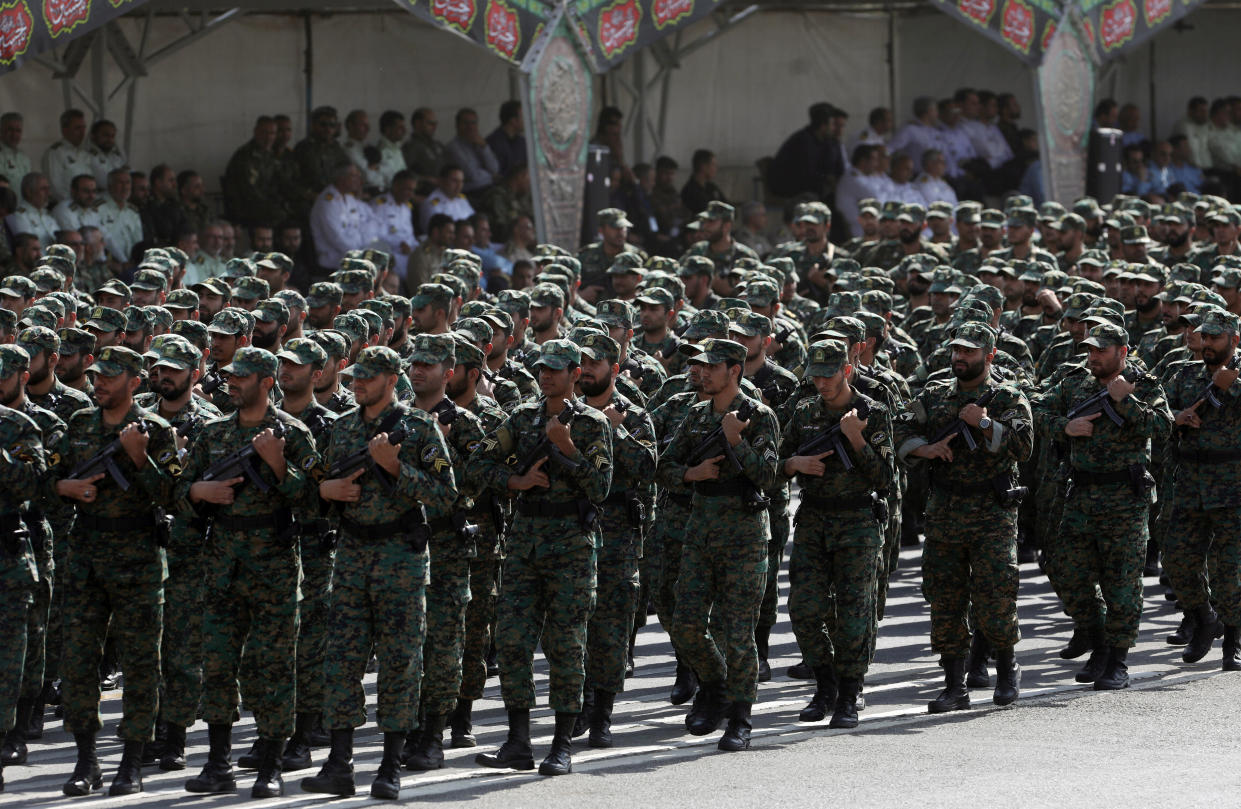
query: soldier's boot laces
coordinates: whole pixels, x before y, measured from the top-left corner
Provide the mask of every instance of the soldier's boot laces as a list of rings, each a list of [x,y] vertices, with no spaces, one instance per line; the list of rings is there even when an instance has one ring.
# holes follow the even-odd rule
[[[830,663],[815,668],[814,673],[816,684],[816,689],[809,704],[799,713],[799,721],[806,722],[819,722],[825,718],[829,709],[837,699],[837,682],[834,668]]]
[[[479,765],[495,768],[508,768],[520,770],[534,770],[533,753],[530,740],[530,718],[528,709],[514,709],[508,711],[508,721],[509,727],[507,739],[495,754],[483,753],[476,755],[475,760]]]
[[[400,793],[400,771],[401,763],[400,759],[406,735],[400,731],[384,733],[384,753],[379,767],[371,786],[371,797],[383,800],[398,800]]]
[[[981,631],[976,629],[972,637],[967,667],[967,688],[986,688],[990,686],[990,675],[988,665],[988,661],[991,655],[990,645]]]
[[[140,741],[133,741],[127,740],[124,744],[122,756],[118,769],[107,793],[111,796],[118,796],[135,794],[143,791],[141,767],[145,743]]]
[[[1222,667],[1222,671],[1241,671],[1241,628],[1234,626],[1226,626],[1224,634]]]
[[[683,662],[678,657],[676,667],[676,677],[670,695],[670,702],[674,705],[681,705],[693,698],[698,688],[697,676],[689,665]]]
[[[1010,648],[996,652],[996,686],[992,696],[994,704],[1002,706],[1012,704],[1019,697],[1021,669],[1015,658],[1014,650]]]
[[[945,673],[945,688],[928,706],[928,712],[933,713],[941,713],[970,708],[970,699],[968,690],[965,683],[966,667],[966,660],[962,658],[944,658],[941,663]]]
[[[1182,656],[1183,661],[1190,664],[1197,663],[1209,652],[1215,639],[1223,636],[1224,628],[1213,608],[1208,604],[1195,609],[1196,624],[1191,638]]]
[[[24,725],[29,713],[33,708],[32,701],[25,699],[18,699],[16,713],[16,721],[14,727],[5,734],[3,743],[0,747],[0,766],[13,766],[26,763],[28,756],[28,748],[23,731]]]
[[[1117,690],[1128,688],[1130,683],[1127,667],[1127,648],[1114,647],[1110,649],[1107,665],[1101,677],[1094,682],[1094,690]]]
[[[1194,613],[1187,611],[1183,613],[1182,619],[1176,630],[1166,638],[1167,645],[1182,646],[1187,645],[1192,637],[1196,621]]]
[[[282,777],[282,749],[285,741],[281,739],[262,738],[260,748],[260,760],[256,775],[256,779],[251,790],[251,797],[256,799],[280,797],[284,795],[284,785]]]
[[[1101,630],[1097,629],[1091,632],[1091,640],[1093,647],[1090,656],[1082,668],[1075,676],[1075,680],[1080,683],[1094,683],[1102,676],[1107,666],[1110,653]]]
[[[313,767],[310,739],[318,715],[313,713],[297,713],[294,734],[289,740],[282,754],[282,770],[288,772],[296,771]]]
[[[233,768],[230,760],[231,750],[231,724],[210,724],[208,728],[209,748],[207,762],[198,776],[187,781],[184,789],[194,793],[215,793],[235,791],[236,783]]]
[[[717,744],[717,749],[726,752],[735,752],[748,749],[750,745],[752,727],[751,720],[751,704],[747,702],[734,702],[729,706],[728,717],[728,722],[725,732]]]
[[[1060,650],[1059,654],[1062,659],[1070,660],[1078,658],[1095,648],[1090,627],[1075,625],[1071,638],[1067,645]]]
[[[588,744],[590,748],[610,748],[614,745],[611,730],[611,722],[614,705],[615,693],[600,689],[596,689],[594,707],[591,717]]]
[[[412,771],[428,771],[442,768],[444,762],[443,743],[443,733],[447,717],[442,714],[428,714],[425,718],[414,750],[409,754],[404,763],[407,768]]]
[[[301,780],[302,791],[308,792],[341,796],[353,796],[356,791],[352,754],[353,750],[353,729],[335,729],[330,732],[331,750],[327,759],[317,775]],[[385,735],[385,752],[387,748],[387,735]],[[399,734],[403,742],[404,734]]]
[[[696,736],[703,736],[708,735],[716,731],[723,720],[727,706],[722,700],[722,684],[700,684],[700,688],[686,717],[686,727],[689,733]]]
[[[458,698],[456,706],[449,718],[449,726],[451,730],[451,747],[455,749],[460,748],[471,748],[477,746],[477,740],[472,731],[472,700]]]
[[[61,788],[64,795],[71,796],[83,796],[102,788],[102,774],[97,757],[95,734],[74,734],[77,756],[75,767],[70,777]]]
[[[841,678],[839,689],[837,693],[833,715],[829,723],[829,728],[844,729],[856,728],[859,720],[858,715],[857,698],[861,688],[861,680],[857,678]]]
[[[546,757],[539,765],[539,774],[546,776],[558,776],[572,773],[572,733],[578,714],[570,713],[556,713],[555,731],[550,751]]]
[[[159,770],[164,771],[180,771],[186,768],[185,748],[186,728],[169,722],[166,731],[166,739],[159,763]]]

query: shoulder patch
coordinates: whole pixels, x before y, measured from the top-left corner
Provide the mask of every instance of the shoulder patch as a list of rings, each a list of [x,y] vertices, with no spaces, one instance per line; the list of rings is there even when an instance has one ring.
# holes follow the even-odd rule
[[[316,460],[314,456],[307,456],[303,461],[301,465],[303,471],[309,471],[316,465]]]
[[[886,433],[882,431],[880,431],[873,434],[871,438],[871,443],[878,445],[885,443],[888,437]]]

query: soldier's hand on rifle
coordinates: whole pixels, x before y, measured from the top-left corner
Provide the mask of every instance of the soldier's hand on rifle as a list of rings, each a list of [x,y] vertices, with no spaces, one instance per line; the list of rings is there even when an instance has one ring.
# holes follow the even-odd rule
[[[1045,313],[1049,315],[1055,315],[1061,312],[1063,307],[1052,289],[1043,288],[1036,294],[1036,302],[1041,305]]]
[[[684,482],[691,483],[700,481],[713,480],[718,479],[720,474],[719,465],[724,459],[724,455],[719,455],[706,460],[696,466],[687,468],[683,476]]]
[[[1073,419],[1067,423],[1064,429],[1065,434],[1071,437],[1092,437],[1094,429],[1093,421],[1101,416],[1103,413],[1094,413],[1087,416]]]
[[[368,450],[374,462],[394,476],[399,476],[399,457],[400,445],[394,445],[388,441],[388,433],[379,433],[372,438],[368,444]]]
[[[1123,375],[1119,375],[1107,384],[1108,396],[1115,402],[1118,403],[1122,401],[1135,390],[1135,384],[1124,378]]]
[[[507,485],[510,490],[519,491],[526,491],[536,487],[549,488],[550,482],[547,473],[542,469],[549,459],[545,456],[534,463],[529,471],[523,475],[514,475],[509,478]]]
[[[623,421],[625,415],[613,405],[610,404],[602,411],[608,419],[613,429],[616,429]]]
[[[1235,369],[1230,369],[1223,365],[1217,370],[1213,376],[1213,385],[1222,390],[1227,391],[1236,380],[1241,372],[1241,368]]]
[[[1197,412],[1197,409],[1201,402],[1195,402],[1192,406],[1177,413],[1174,422],[1176,426],[1190,427],[1196,429],[1201,427],[1201,419]]]
[[[824,459],[834,454],[834,450],[828,450],[824,453],[808,456],[795,456],[786,461],[786,472],[811,476],[820,477],[825,473],[826,467]]]
[[[564,455],[571,456],[577,451],[572,441],[569,426],[563,423],[557,418],[553,418],[548,421],[546,428],[546,435]]]
[[[235,491],[233,487],[246,479],[242,475],[228,480],[220,481],[198,481],[191,486],[190,493],[190,499],[195,502],[205,502],[217,505],[231,505],[235,499]]]
[[[912,450],[909,454],[915,457],[931,460],[939,460],[951,462],[954,458],[954,454],[948,445],[959,433],[954,432],[942,440],[933,444],[927,444]]]
[[[865,443],[862,434],[867,425],[867,421],[859,417],[856,408],[851,410],[842,417],[840,423],[842,432],[854,447],[856,449],[860,447]]]
[[[721,423],[724,435],[729,444],[735,447],[741,440],[741,434],[750,424],[750,420],[741,421],[735,411],[730,411],[724,415]]]
[[[284,454],[286,439],[282,437],[277,437],[271,428],[266,428],[253,438],[252,445],[259,456],[272,470],[278,478],[282,478],[286,470],[286,465]]]
[[[119,438],[121,445],[136,467],[142,468],[146,461],[146,452],[150,437],[140,429],[138,422],[133,422],[126,426],[120,434]]]
[[[962,421],[971,426],[977,428],[982,418],[987,416],[987,412],[986,408],[978,406],[975,402],[966,405],[960,410],[958,414]]]
[[[67,479],[57,482],[56,491],[59,497],[73,499],[85,503],[94,503],[97,496],[96,483],[106,476],[103,472],[86,479]]]
[[[189,438],[178,433],[174,432],[174,437],[178,451],[184,451],[188,445]]]
[[[320,496],[326,500],[340,502],[359,502],[361,493],[361,485],[356,483],[357,478],[366,472],[366,467],[361,467],[346,477],[324,480],[319,487]]]

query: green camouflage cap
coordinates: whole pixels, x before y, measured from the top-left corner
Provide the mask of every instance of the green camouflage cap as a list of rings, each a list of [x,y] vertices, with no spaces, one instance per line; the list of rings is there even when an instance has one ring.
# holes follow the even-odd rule
[[[846,340],[850,343],[859,343],[864,341],[866,337],[866,323],[851,315],[838,315],[830,318],[815,336],[815,341],[824,337]]]
[[[217,333],[227,335],[243,335],[249,333],[248,322],[239,310],[229,307],[218,312],[213,318],[208,327],[209,333]]]
[[[221,277],[215,277],[200,281],[190,285],[190,289],[195,291],[201,296],[207,294],[220,296],[226,299],[231,299],[232,291],[226,278]]]
[[[979,223],[981,227],[988,228],[999,228],[1004,226],[1006,219],[1004,212],[992,208],[988,208],[981,211],[979,215]]]
[[[69,245],[61,243],[56,243],[46,247],[43,253],[44,258],[55,257],[69,262],[76,266],[76,253],[73,247]]]
[[[181,370],[191,370],[198,367],[202,359],[202,350],[184,337],[173,334],[164,334],[152,340],[151,349],[143,356],[153,360],[151,367],[166,366]]]
[[[800,208],[795,218],[795,222],[809,222],[815,224],[825,224],[831,220],[831,211],[825,204],[816,201],[804,203]]]
[[[720,338],[727,338],[730,324],[727,314],[717,310],[700,310],[693,315],[683,336],[689,340],[698,340],[711,337]]]
[[[979,300],[988,304],[993,311],[1001,309],[1004,305],[1005,299],[1004,293],[995,287],[983,284],[978,284],[969,289],[966,296],[962,301],[963,304],[968,300]]]
[[[1168,271],[1164,266],[1148,263],[1135,263],[1130,265],[1130,271],[1133,277],[1137,280],[1166,284],[1168,280]]]
[[[118,279],[113,278],[102,285],[94,293],[96,298],[104,294],[109,294],[121,297],[127,302],[132,298],[132,293],[130,287]]]
[[[805,377],[831,377],[837,374],[848,364],[846,344],[838,340],[823,340],[814,343],[809,347],[805,372]]]
[[[897,220],[903,208],[903,203],[893,200],[889,200],[884,202],[880,211],[880,219]]]
[[[259,378],[268,377],[276,378],[278,370],[278,361],[275,355],[264,349],[252,346],[244,346],[237,349],[231,362],[220,369],[221,373],[243,377],[257,374]]]
[[[451,334],[415,334],[412,341],[412,351],[409,358],[411,362],[430,364],[444,363],[449,367],[456,366],[456,338]]]
[[[256,265],[262,265],[276,269],[282,272],[291,272],[294,267],[294,262],[289,256],[281,252],[270,252],[263,255],[262,258],[256,261]]]
[[[1121,236],[1121,240],[1123,244],[1149,244],[1151,241],[1145,227],[1141,225],[1133,225],[1122,228],[1120,232]]]
[[[1017,277],[1019,281],[1029,281],[1035,283],[1043,284],[1044,280],[1044,272],[1042,267],[1038,263],[1031,261],[1025,261],[1016,259],[1011,262],[1012,267],[1019,273]]]
[[[1007,199],[1004,204],[1006,212],[1016,208],[1028,208],[1033,209],[1034,204],[1032,199],[1029,195],[1019,194],[1015,194]]]
[[[934,271],[931,275],[929,293],[937,293],[962,294],[964,290],[957,284],[955,275],[951,270],[945,269],[941,269]]]
[[[529,298],[531,307],[563,308],[566,300],[564,291],[554,284],[543,282],[535,285],[529,289]]]
[[[610,299],[598,303],[596,309],[597,314],[596,319],[600,322],[612,327],[619,327],[629,329],[633,328],[637,318],[636,310],[629,302],[617,299]]]
[[[31,275],[30,278],[34,283],[38,292],[45,293],[63,289],[65,281],[65,276],[58,270],[48,267],[43,267],[35,270]]]
[[[1087,250],[1078,259],[1078,265],[1086,264],[1087,265],[1102,267],[1107,267],[1109,263],[1108,255],[1103,250]]]
[[[1212,285],[1222,288],[1231,288],[1229,289],[1241,288],[1241,269],[1229,267],[1223,267],[1219,269],[1211,280]]]
[[[373,298],[362,301],[356,309],[372,311],[379,315],[385,322],[394,322],[394,315],[391,303],[385,300],[377,298]]]
[[[855,318],[863,322],[866,328],[866,337],[878,337],[884,333],[886,329],[887,321],[883,315],[864,309],[853,314]]]
[[[50,295],[45,295],[34,302],[31,306],[27,307],[26,311],[36,308],[43,308],[48,310],[54,314],[56,318],[61,318],[65,316],[66,312],[66,307],[63,301]]]
[[[298,365],[312,365],[320,368],[328,361],[328,355],[324,348],[315,340],[303,337],[290,340],[284,344],[276,355],[278,359],[285,360]]]
[[[382,318],[378,313],[368,309],[357,308],[351,311],[350,314],[359,318],[366,324],[368,337],[374,337],[380,335],[384,328],[384,322]]]
[[[370,337],[370,327],[366,320],[356,312],[352,311],[336,316],[333,321],[332,328],[346,336],[352,342],[364,342]]]
[[[135,274],[130,288],[141,290],[153,291],[166,289],[168,280],[164,273],[153,269],[139,269]]]
[[[636,302],[642,304],[658,306],[662,306],[670,310],[675,306],[675,300],[672,292],[665,288],[661,287],[649,287],[641,292],[636,298]]]
[[[882,290],[869,290],[861,293],[861,304],[863,309],[881,315],[885,315],[891,312],[894,305],[894,301],[891,294]]]
[[[306,299],[307,308],[319,308],[325,306],[333,306],[340,305],[344,292],[338,284],[324,281],[315,283],[311,286]]]
[[[731,309],[727,311],[730,322],[729,332],[751,337],[770,335],[772,330],[771,320],[763,315],[746,310],[738,309]]]
[[[486,321],[481,318],[468,318],[460,319],[453,325],[453,330],[470,336],[477,343],[484,344],[492,342],[493,332],[492,326]]]
[[[106,377],[113,377],[127,372],[137,376],[142,376],[145,371],[144,361],[138,353],[126,347],[113,345],[103,348],[91,366],[87,370]]]
[[[195,320],[184,319],[174,322],[170,330],[172,334],[184,337],[199,348],[204,350],[208,347],[210,340],[207,325]]]
[[[29,368],[31,357],[25,348],[14,344],[2,344],[0,348],[0,378],[6,378],[15,373],[26,372]]]
[[[564,337],[577,344],[589,334],[605,334],[608,332],[599,324],[592,321],[582,321],[573,327]]]
[[[34,281],[27,277],[18,275],[11,275],[0,281],[0,295],[14,297],[29,298],[37,294],[38,289]]]
[[[514,332],[515,324],[513,319],[507,312],[497,309],[490,309],[479,316],[492,327],[501,331],[510,336]]]
[[[531,300],[524,290],[505,289],[497,293],[496,304],[499,309],[507,313],[515,319],[525,319],[529,317]]]
[[[1064,302],[1064,309],[1062,313],[1062,317],[1076,320],[1080,320],[1084,312],[1098,299],[1098,295],[1093,294],[1086,292],[1076,292],[1066,298]]]
[[[476,367],[481,368],[486,358],[482,350],[475,345],[464,335],[453,333],[455,344],[455,361],[458,366]]]
[[[1172,266],[1169,271],[1169,281],[1184,281],[1198,283],[1203,283],[1203,271],[1197,265],[1186,262],[1180,262]]]
[[[1097,202],[1093,197],[1083,197],[1074,202],[1072,208],[1072,212],[1077,214],[1086,220],[1094,219],[1103,214]]]
[[[765,280],[756,280],[747,283],[741,296],[753,306],[770,306],[780,300],[781,290],[773,281]]]
[[[682,261],[677,273],[679,277],[686,278],[701,275],[714,276],[715,272],[715,263],[705,256],[694,255],[685,257]]]
[[[19,327],[34,325],[42,326],[51,329],[57,328],[59,324],[58,317],[54,311],[47,307],[37,306],[31,306],[24,310],[21,318],[18,322]]]
[[[410,299],[400,295],[384,295],[377,300],[383,301],[391,308],[394,324],[398,325],[411,316],[412,310]]]
[[[608,270],[608,275],[625,275],[632,274],[641,277],[646,273],[642,265],[642,259],[639,254],[630,252],[622,252],[616,256]]]
[[[536,279],[539,284],[550,284],[555,286],[560,290],[567,301],[573,284],[572,279],[567,275],[560,272],[543,272]]]
[[[980,222],[982,207],[980,203],[973,201],[965,201],[956,205],[955,210],[955,217],[957,222],[967,224],[977,224]]]
[[[447,248],[444,252],[440,266],[447,266],[457,261],[465,261],[481,269],[482,262],[482,258],[468,249],[452,248]]]
[[[679,266],[678,262],[674,259],[666,256],[653,255],[648,257],[644,265],[645,269],[649,271],[660,271],[675,274]]]
[[[256,267],[254,262],[247,258],[231,258],[225,264],[224,269],[220,277],[230,281],[247,277],[254,277],[256,274]]]
[[[564,339],[553,339],[547,341],[540,346],[538,357],[534,362],[534,366],[544,366],[553,370],[561,370],[574,366],[580,365],[581,357],[581,352],[578,346],[570,340]]]
[[[859,199],[858,204],[858,214],[870,213],[877,216],[880,212],[881,208],[881,203],[877,198],[870,197]]]
[[[1230,334],[1239,334],[1239,320],[1236,314],[1217,308],[1203,314],[1201,324],[1196,328],[1196,332],[1209,335]]]
[[[566,256],[570,254],[566,249],[557,245],[548,243],[540,243],[536,245],[534,252],[536,263],[540,263],[544,260],[549,260],[559,256]]]
[[[841,292],[834,292],[829,296],[826,308],[828,315],[849,315],[861,308],[861,294],[853,291],[843,291]]]
[[[1105,322],[1093,326],[1089,329],[1087,337],[1082,341],[1083,345],[1105,348],[1111,346],[1128,345],[1128,333],[1124,328],[1116,324]]]
[[[603,361],[613,365],[619,363],[620,345],[608,335],[596,333],[587,333],[580,336],[575,336],[574,341],[579,347],[582,355],[586,356],[596,361]]]
[[[478,286],[482,275],[481,266],[471,261],[461,260],[455,260],[445,265],[441,271],[459,279],[466,285],[467,290]],[[572,271],[560,264],[565,274],[572,276]]]
[[[337,271],[330,276],[332,282],[338,284],[344,294],[356,294],[370,292],[373,288],[373,272],[365,269],[349,269]],[[353,261],[363,262],[369,265],[365,260],[358,259]]]
[[[907,221],[918,225],[926,220],[926,209],[922,205],[915,203],[907,203],[902,205],[901,210],[897,217],[898,221]]]
[[[705,210],[698,214],[699,218],[710,220],[722,220],[733,221],[735,214],[735,210],[734,206],[719,200],[712,200],[708,204]]]
[[[17,336],[17,342],[28,354],[32,358],[37,354],[44,351],[51,353],[59,353],[61,340],[52,329],[40,326],[31,326],[21,331]]]
[[[1038,206],[1038,216],[1040,223],[1053,223],[1057,222],[1065,215],[1066,211],[1065,207],[1059,203],[1054,201],[1047,201]]]
[[[630,228],[634,227],[623,210],[616,208],[606,208],[597,211],[597,219],[600,226],[607,226],[621,228]]]
[[[322,347],[330,359],[342,359],[348,356],[350,349],[350,341],[351,337],[335,329],[316,330],[308,337]]]
[[[0,330],[6,332],[11,332],[16,330],[18,326],[18,319],[16,313],[12,310],[0,308]]]
[[[265,280],[255,277],[245,277],[236,280],[232,287],[232,295],[233,299],[252,300],[264,300],[270,296],[270,286]]]
[[[1206,215],[1206,222],[1216,222],[1234,225],[1241,225],[1241,214],[1232,205],[1225,205],[1213,209]],[[1202,325],[1206,326],[1206,319]]]
[[[90,315],[84,325],[102,332],[124,331],[126,327],[126,314],[120,311],[109,307],[97,306],[91,309]]]
[[[305,298],[296,289],[284,289],[272,294],[272,298],[282,301],[290,311],[290,316],[293,309],[303,312],[307,311],[307,304]]]
[[[458,311],[458,318],[482,317],[485,313],[491,309],[491,305],[485,301],[481,300],[471,300],[462,304]]]
[[[691,348],[695,351],[688,357],[688,362],[696,364],[706,364],[711,365],[728,362],[743,363],[748,355],[747,349],[741,344],[729,339],[707,338]]]
[[[458,293],[452,288],[441,283],[427,283],[419,286],[417,294],[411,298],[411,310],[416,310],[437,303],[444,308],[449,308],[454,298],[459,297]]]
[[[274,298],[269,298],[260,302],[252,312],[256,320],[268,323],[273,322],[283,325],[287,325],[290,318],[289,310],[282,300]]]
[[[1038,221],[1038,212],[1032,207],[1014,207],[1007,210],[1006,222],[1008,226],[1026,226],[1033,227],[1037,225]]]
[[[947,344],[951,347],[956,346],[973,349],[982,349],[985,353],[995,348],[996,332],[989,324],[980,322],[969,322],[961,325],[955,332],[952,340]]]
[[[147,312],[144,308],[135,306],[129,306],[123,311],[126,318],[125,327],[125,331],[139,331],[152,330],[154,326],[155,320],[153,313]]]
[[[157,329],[162,328],[165,332],[170,329],[174,321],[173,313],[164,306],[160,305],[150,305],[143,307],[144,312],[150,315],[153,327]]]
[[[378,273],[391,269],[395,264],[392,254],[386,251],[374,248],[368,248],[362,252],[361,258],[371,262],[375,267]]]
[[[63,356],[69,356],[79,353],[85,353],[89,354],[94,351],[96,340],[95,336],[89,332],[79,328],[63,328],[58,333],[60,344],[59,353]]]
[[[176,310],[194,310],[198,308],[200,303],[198,295],[193,291],[189,289],[176,289],[169,293],[163,305],[165,309]]]
[[[994,312],[993,308],[984,301],[975,299],[963,302],[954,309],[949,322],[959,324],[973,321],[990,323],[993,318]]]
[[[949,219],[953,218],[954,212],[952,203],[945,201],[935,201],[930,204],[926,210],[925,218],[940,218]]]

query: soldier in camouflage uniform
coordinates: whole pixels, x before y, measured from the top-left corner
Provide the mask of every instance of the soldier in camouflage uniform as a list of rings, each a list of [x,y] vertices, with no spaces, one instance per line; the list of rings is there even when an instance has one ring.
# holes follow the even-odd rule
[[[609,336],[619,344],[621,374],[617,376],[617,386],[621,393],[639,406],[645,406],[650,398],[659,390],[668,375],[659,361],[632,346],[631,342],[637,322],[637,313],[633,305],[626,301],[611,300],[600,303],[596,321],[607,328]]]
[[[102,786],[94,739],[100,729],[98,668],[105,635],[116,637],[125,675],[124,708],[120,731],[125,744],[121,765],[109,790],[111,794],[129,794],[142,790],[140,762],[144,744],[154,739],[160,673],[160,631],[167,564],[158,536],[153,507],[170,503],[179,467],[174,433],[166,421],[138,407],[131,399],[144,373],[141,357],[127,348],[111,346],[101,350],[90,370],[95,371],[97,407],[79,411],[70,420],[53,473],[58,496],[77,501],[78,514],[69,543],[68,571],[62,578],[65,588],[65,652],[62,690],[66,730],[74,734],[78,752],[76,768],[62,789],[68,795],[84,795]],[[125,491],[101,473],[84,480],[63,477],[116,440],[122,449],[113,459],[131,486]]]
[[[892,269],[906,256],[917,254],[926,254],[932,256],[940,264],[950,264],[948,252],[943,245],[931,242],[920,236],[925,221],[926,211],[922,205],[914,204],[904,204],[897,215],[898,231],[897,238],[880,241],[870,248],[859,253],[857,260],[862,266],[873,266],[888,270]]]
[[[766,504],[761,492],[775,488],[780,430],[773,410],[740,394],[739,383],[748,350],[731,340],[707,339],[698,344],[689,362],[701,365],[702,392],[710,399],[696,403],[661,456],[657,478],[662,485],[674,486],[693,484],[693,507],[686,527],[673,626],[677,647],[702,682],[686,722],[694,736],[713,733],[727,714],[728,727],[718,746],[723,751],[737,751],[749,747],[751,706],[757,697],[758,654],[753,631],[764,591],[771,532]],[[720,438],[707,448],[701,446],[718,426]],[[703,449],[710,454],[690,466],[691,459]],[[744,422],[737,416],[741,407],[751,412]]]
[[[509,718],[509,736],[497,753],[476,756],[477,763],[491,767],[534,768],[529,731],[529,711],[534,706],[533,651],[540,639],[550,666],[549,700],[557,718],[551,751],[539,767],[543,775],[562,775],[571,771],[572,731],[582,704],[587,623],[595,604],[597,549],[600,543],[596,507],[608,494],[612,472],[611,424],[601,412],[582,406],[573,397],[573,386],[581,375],[579,347],[569,341],[556,339],[543,343],[536,365],[545,399],[521,406],[485,438],[467,467],[467,474],[477,477],[497,493],[517,492],[516,511],[511,530],[500,598],[496,645],[500,663],[502,695]],[[510,456],[530,468],[520,475],[509,462]],[[568,425],[559,418],[565,408],[573,408]],[[551,459],[553,449],[574,465]]]
[[[928,706],[933,713],[969,708],[969,694],[965,684],[966,660],[971,640],[967,617],[972,603],[979,620],[974,630],[982,632],[997,655],[997,683],[993,699],[998,704],[1009,704],[1019,696],[1019,670],[1012,650],[1019,639],[1016,604],[1019,575],[1016,555],[1017,465],[1031,454],[1032,418],[1028,401],[1018,389],[992,381],[991,364],[995,349],[995,331],[986,323],[965,323],[955,333],[952,380],[927,385],[895,422],[897,456],[908,464],[920,459],[933,462],[926,518],[926,542],[923,555],[924,594],[931,607],[931,648],[940,654],[947,688]],[[941,431],[961,421],[961,430],[972,430],[979,449],[971,453],[958,432],[933,442]],[[988,407],[978,406],[977,399],[995,390]]]
[[[779,474],[788,481],[796,477],[802,485],[790,571],[789,614],[799,645],[814,672],[817,688],[810,704],[800,714],[801,721],[821,721],[832,708],[831,727],[856,727],[859,694],[875,643],[876,593],[886,527],[877,520],[875,493],[893,486],[891,419],[884,405],[853,390],[849,383],[853,370],[847,356],[847,345],[838,341],[823,341],[812,345],[807,373],[814,381],[818,397],[799,401],[783,436]],[[800,448],[833,428],[841,434],[840,448],[850,457],[846,458],[831,447],[804,454]],[[853,465],[846,471],[844,461]]]
[[[221,413],[230,414],[236,407],[224,382],[225,375],[222,368],[231,362],[233,357],[239,349],[249,345],[254,322],[253,316],[242,310],[228,306],[213,318],[208,328],[210,340],[210,357],[215,373],[214,380],[211,384],[212,390],[208,391],[204,382],[204,393],[208,399]]]
[[[317,343],[327,355],[322,374],[314,386],[314,395],[315,401],[329,411],[339,415],[355,407],[353,394],[341,384],[340,372],[349,361],[349,346],[348,337],[335,329],[323,329],[312,332],[308,337]]]
[[[700,233],[705,239],[694,243],[680,260],[692,255],[703,256],[711,260],[715,267],[717,275],[723,273],[736,264],[738,259],[745,257],[758,261],[759,256],[752,248],[735,240],[732,234],[735,211],[733,206],[717,199],[708,203],[707,209],[698,215],[698,220],[702,223]]]
[[[1161,446],[1167,440],[1171,418],[1160,384],[1152,378],[1137,379],[1136,368],[1125,377],[1128,342],[1125,330],[1111,323],[1095,325],[1083,342],[1089,353],[1087,365],[1071,373],[1034,401],[1034,411],[1047,435],[1068,436],[1068,488],[1059,529],[1059,552],[1048,556],[1047,565],[1060,567],[1058,592],[1074,624],[1089,627],[1093,652],[1076,680],[1094,683],[1095,690],[1113,690],[1128,687],[1126,653],[1136,642],[1142,604],[1142,570],[1148,538],[1148,505],[1154,501],[1154,479],[1148,471],[1152,446]],[[1104,389],[1123,425],[1116,426],[1103,411],[1070,419],[1067,414]],[[1096,588],[1101,591],[1105,608],[1100,611]]]
[[[281,757],[284,741],[293,733],[296,702],[295,672],[299,587],[301,572],[295,515],[309,514],[315,508],[313,478],[319,459],[309,429],[277,408],[268,400],[278,372],[278,359],[265,350],[244,345],[221,370],[225,377],[233,413],[207,423],[192,447],[176,489],[178,507],[185,517],[209,522],[204,558],[214,561],[204,576],[203,659],[203,717],[209,725],[210,752],[200,776],[185,782],[189,792],[221,792],[236,789],[230,758],[232,725],[239,719],[239,676],[246,684],[248,706],[253,710],[261,743],[256,753],[258,770],[251,797],[274,797],[282,794]],[[250,467],[267,491],[243,474],[224,479],[204,480],[205,472],[243,450],[251,452]]]
[[[608,272],[617,256],[623,253],[636,253],[643,263],[647,256],[641,249],[627,241],[628,232],[633,226],[622,209],[606,208],[597,212],[597,218],[602,239],[581,249],[576,257],[580,263],[581,294],[592,304],[611,296],[612,292]]]

